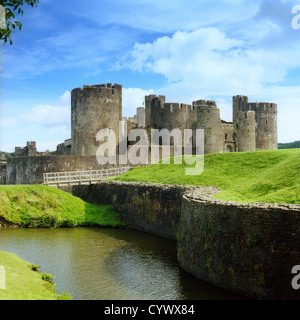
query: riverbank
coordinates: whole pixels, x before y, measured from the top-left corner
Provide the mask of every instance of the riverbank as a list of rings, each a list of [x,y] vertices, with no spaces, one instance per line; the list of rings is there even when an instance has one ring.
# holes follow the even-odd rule
[[[68,227],[85,226],[116,227],[125,227],[126,223],[120,217],[113,206],[107,204],[106,206],[88,203],[70,194],[54,188],[40,185],[12,185],[7,186],[0,186],[0,226],[38,227],[43,228]]]
[[[63,293],[59,296],[56,292],[56,287],[52,280],[54,278],[49,274],[44,274],[38,271],[38,266],[35,266],[23,260],[16,255],[8,252],[0,251],[0,265],[5,269],[5,279],[2,281],[5,282],[5,289],[0,289],[0,300],[72,300],[72,297],[67,293]]]
[[[291,287],[291,269],[300,262],[299,240],[300,210],[300,205],[294,204],[247,203],[218,200],[212,197],[220,191],[217,187],[206,187],[167,185],[138,182],[104,181],[92,186],[73,186],[73,194],[87,201],[99,204],[112,204],[120,214],[134,229],[177,240],[177,259],[180,266],[191,274],[214,285],[252,298],[267,299],[298,299],[298,292]]]

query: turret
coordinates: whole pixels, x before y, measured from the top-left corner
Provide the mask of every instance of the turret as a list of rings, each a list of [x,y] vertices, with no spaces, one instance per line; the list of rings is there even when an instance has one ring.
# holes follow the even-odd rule
[[[235,120],[234,125],[235,125],[237,133],[237,146],[236,151],[240,152],[251,151],[255,151],[256,149],[256,133],[255,126],[256,128],[255,117],[255,112],[253,111],[249,111],[245,112],[243,111],[239,111],[236,113]]]
[[[221,121],[220,116],[220,111],[217,107],[215,102],[213,101],[198,100],[193,102],[193,109],[197,110],[197,120],[193,127],[193,128],[198,129],[204,129],[204,154],[223,152],[224,147],[223,130]]]
[[[96,155],[97,148],[99,147],[99,143],[96,139],[96,136],[99,130],[107,128],[113,130],[116,135],[117,143],[118,144],[119,123],[122,119],[122,86],[117,84],[113,86],[110,84],[86,86],[72,90],[71,95],[71,133],[72,145],[71,154],[80,156],[91,155]]]
[[[256,122],[257,125],[256,130],[256,146],[257,150],[270,150],[278,148],[277,125],[277,104],[273,103],[263,102],[259,102],[261,103],[255,104]],[[255,105],[250,104],[253,109]]]
[[[165,102],[165,96],[162,96],[150,95],[145,97],[145,121],[146,127],[153,128],[154,128],[158,126],[157,121],[158,118],[159,120],[158,114],[157,114],[162,107],[163,109],[163,106]]]
[[[247,96],[235,95],[237,96],[233,96],[233,122],[235,122],[236,118],[236,116],[237,112],[242,111],[248,111],[248,98]]]

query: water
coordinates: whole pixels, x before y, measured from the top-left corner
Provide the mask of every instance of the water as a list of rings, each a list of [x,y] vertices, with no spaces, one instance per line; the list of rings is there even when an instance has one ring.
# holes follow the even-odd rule
[[[52,273],[59,294],[63,291],[69,292],[75,300],[181,300],[244,299],[239,296],[208,284],[194,277],[183,270],[178,264],[176,258],[176,242],[137,231],[121,229],[89,228],[72,228],[68,229],[0,229],[0,250],[15,253],[21,258],[31,263],[41,266],[41,272]]]

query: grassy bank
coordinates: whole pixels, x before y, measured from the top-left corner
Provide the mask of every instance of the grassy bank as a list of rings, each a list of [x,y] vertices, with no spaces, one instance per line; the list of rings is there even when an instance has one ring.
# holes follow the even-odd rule
[[[52,281],[53,279],[51,275],[38,272],[36,267],[20,258],[14,254],[6,252],[0,251],[0,265],[4,266],[6,274],[6,289],[0,289],[0,300],[68,300],[72,298],[64,292],[61,296],[56,294],[56,288]]]
[[[26,186],[15,185],[11,186],[0,186],[0,224],[13,224],[25,227],[65,227],[88,226],[95,225],[105,227],[121,227],[125,226],[118,214],[112,206],[103,206],[87,203],[76,197],[52,187],[40,186],[42,185]]]
[[[178,165],[170,164],[172,165],[155,164],[141,168],[134,168],[127,173],[117,178],[115,180],[149,182],[166,184],[189,185],[216,186],[224,191],[216,195],[217,198],[225,200],[247,202],[251,203],[256,202],[283,203],[296,204],[300,204],[300,149],[291,149],[289,150],[276,150],[236,153],[231,153],[213,154],[205,155],[204,166],[204,171],[201,175],[195,176],[189,176],[185,174],[185,169],[189,166],[184,163]]]

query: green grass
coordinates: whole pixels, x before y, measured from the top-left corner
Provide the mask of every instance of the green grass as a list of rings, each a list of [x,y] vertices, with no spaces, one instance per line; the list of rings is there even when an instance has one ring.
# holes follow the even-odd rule
[[[300,149],[290,149],[288,150],[275,150],[235,153],[210,154],[205,156],[204,165],[204,172],[200,175],[192,176],[186,175],[185,170],[188,167],[183,160],[181,165],[170,164],[172,165],[155,164],[141,168],[133,168],[127,173],[114,180],[148,182],[166,184],[183,185],[216,186],[223,190],[214,197],[228,201],[235,201],[252,203],[257,202],[279,203],[296,204],[300,204]],[[172,164],[173,158],[170,159]]]
[[[22,185],[10,185],[8,186],[0,186],[0,224],[15,224],[24,227],[69,227],[97,225],[103,227],[122,227],[126,225],[115,210],[113,206],[104,206],[87,203],[72,195],[52,187],[37,185],[28,186]]]
[[[23,260],[14,254],[6,252],[0,251],[0,265],[5,267],[6,275],[6,289],[0,289],[0,300],[69,300],[73,298],[66,293],[62,293],[62,295],[56,295],[56,286],[52,281],[53,277],[48,274],[43,274],[38,271],[33,271],[34,267],[33,265]]]

